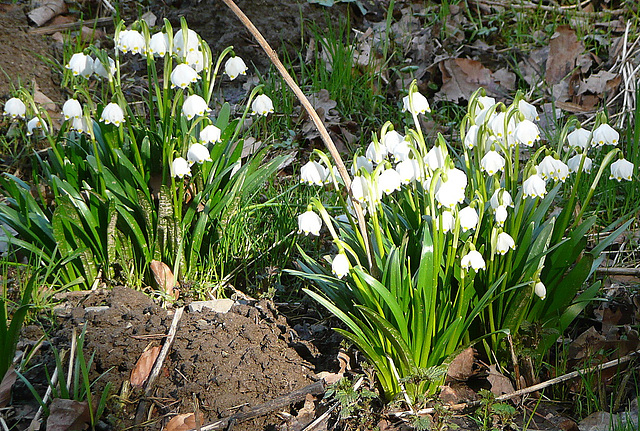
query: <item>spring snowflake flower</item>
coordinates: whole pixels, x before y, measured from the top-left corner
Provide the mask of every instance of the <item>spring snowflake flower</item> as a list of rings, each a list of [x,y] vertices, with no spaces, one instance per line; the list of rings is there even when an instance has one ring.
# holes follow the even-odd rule
[[[301,182],[310,185],[316,185],[320,186],[324,184],[327,179],[329,175],[329,170],[320,163],[313,161],[308,161],[301,169]]]
[[[101,121],[107,124],[113,124],[119,126],[124,120],[124,112],[121,107],[117,104],[112,102],[105,106],[102,112],[101,117]]]
[[[26,114],[26,106],[22,100],[14,97],[9,99],[5,104],[4,109],[4,116],[10,116],[13,121],[17,118],[21,118],[24,119]]]
[[[570,172],[575,173],[578,171],[583,154],[578,154],[568,159],[567,164]],[[583,166],[583,172],[590,173],[592,168],[592,159],[585,155],[585,160]]]
[[[351,168],[351,174],[356,175],[360,172],[360,168],[364,168],[368,173],[372,173],[374,168],[373,163],[368,160],[366,156],[357,156]]]
[[[74,130],[80,133],[90,134],[90,125],[86,118],[85,117],[82,117],[78,118],[72,118],[71,121],[71,130]]]
[[[609,125],[604,123],[597,128],[593,131],[593,140],[594,144],[598,146],[609,145],[617,145],[619,138],[619,133]]]
[[[464,139],[464,143],[465,147],[469,149],[473,149],[477,144],[478,134],[479,130],[479,126],[474,124],[469,129],[466,134]]]
[[[169,49],[169,43],[168,34],[161,32],[159,32],[152,35],[150,39],[148,50],[148,55],[152,55],[161,57],[165,56]]]
[[[80,52],[80,53],[74,53],[66,66],[67,69],[71,70],[74,76],[82,76],[86,78],[90,77],[94,70],[94,63],[91,57]]]
[[[190,120],[197,116],[204,116],[210,109],[204,99],[200,96],[195,94],[188,97],[184,102],[182,108],[182,112],[185,117]]]
[[[453,230],[455,226],[455,220],[453,215],[451,211],[445,210],[442,214],[436,217],[434,221],[435,225],[435,229],[440,230],[440,224],[442,224],[442,232],[447,233]]]
[[[432,147],[424,158],[424,161],[427,167],[434,171],[437,169],[444,167],[445,157],[440,147],[437,146]]]
[[[533,105],[521,99],[518,103],[518,109],[520,113],[524,116],[526,120],[533,122],[534,121],[539,121],[540,119],[538,115],[537,110]]]
[[[503,171],[505,164],[505,159],[497,152],[493,150],[487,152],[480,162],[481,170],[485,172],[490,176],[502,171]]]
[[[591,137],[591,133],[589,130],[582,128],[578,128],[572,132],[567,135],[567,140],[571,148],[580,148],[584,150],[587,146]]]
[[[416,180],[419,176],[419,172],[420,168],[417,161],[413,159],[406,159],[397,164],[395,169],[398,173],[400,178],[401,184],[408,184]]]
[[[225,63],[225,74],[227,74],[231,80],[234,80],[237,76],[242,75],[246,75],[247,67],[244,61],[240,57],[236,56],[228,59]]]
[[[623,179],[630,181],[631,182],[634,170],[634,164],[628,161],[624,159],[619,159],[611,164],[611,172],[610,179],[615,179],[620,182]]]
[[[472,268],[477,272],[480,269],[486,269],[485,261],[482,256],[479,252],[475,250],[471,250],[470,252],[461,259],[461,268],[468,270],[470,266]]]
[[[403,99],[403,112],[408,111],[415,115],[419,114],[423,114],[426,112],[431,112],[429,104],[425,96],[418,92],[414,92],[411,97],[411,102],[410,100],[410,96],[405,96]]]
[[[74,99],[69,99],[64,103],[62,113],[64,116],[65,120],[69,120],[74,118],[78,118],[82,117],[83,113],[81,105],[78,100]]]
[[[395,130],[391,130],[386,132],[380,142],[383,144],[389,153],[393,153],[395,149],[400,143],[404,142],[404,136],[400,134]]]
[[[109,68],[108,70],[98,57],[94,61],[94,73],[99,76],[103,78],[108,79],[114,76],[116,72],[116,68],[115,61],[111,58],[107,56],[107,60],[109,64]]]
[[[540,137],[539,130],[536,124],[526,118],[525,120],[519,122],[515,129],[514,136],[516,141],[528,147],[532,147],[535,141],[539,140]]]
[[[185,176],[191,176],[190,166],[188,161],[182,157],[179,157],[172,161],[171,168],[171,173],[172,177],[177,177],[182,178]]]
[[[202,129],[199,135],[200,141],[202,144],[206,144],[220,142],[221,138],[221,130],[214,125],[208,125]]]
[[[34,129],[42,129],[44,133],[45,132],[48,131],[48,127],[46,123],[42,122],[39,117],[36,116],[27,122],[27,131],[26,135],[30,137],[33,133]]]
[[[546,193],[546,184],[543,178],[536,174],[534,174],[524,181],[522,188],[523,192],[523,197],[525,198],[529,197],[533,198],[538,197],[542,198]]]
[[[509,249],[515,249],[515,243],[513,238],[506,232],[503,232],[497,235],[496,252],[497,250],[498,254],[503,255],[507,253]]]
[[[537,167],[537,173],[541,178],[545,180],[554,179],[557,175],[556,159],[552,155],[547,155]]]
[[[556,160],[556,176],[553,178],[557,181],[560,181],[564,183],[565,181],[568,177],[570,172],[569,168],[565,163],[560,160]]]
[[[475,229],[477,225],[479,219],[477,211],[473,207],[467,206],[459,211],[458,218],[460,222],[460,226],[464,232],[465,232],[471,229]]]
[[[259,94],[261,95],[256,96],[252,103],[252,114],[254,115],[258,114],[266,117],[269,113],[273,113],[274,109],[272,101],[268,96],[264,94]]]
[[[186,63],[198,73],[202,72],[204,68],[204,55],[201,51],[197,50],[196,51],[192,51],[187,54],[185,59]]]
[[[450,180],[440,184],[435,197],[440,206],[448,208],[452,208],[458,203],[462,203],[465,197],[464,192],[455,181]]]
[[[139,32],[135,30],[124,30],[119,33],[118,43],[117,41],[117,47],[122,53],[126,53],[130,52],[134,54],[142,54],[146,53],[146,43],[143,35]]]
[[[401,186],[401,177],[396,170],[392,169],[386,169],[379,175],[378,180],[378,186],[384,193],[388,195],[397,190],[400,190]]]
[[[505,128],[506,112],[500,112],[489,122],[489,126],[493,132],[495,136],[501,139],[505,139],[509,136],[513,136],[516,127],[515,122],[513,116],[509,120],[506,129]]]
[[[193,143],[189,148],[187,154],[187,159],[190,166],[196,163],[201,164],[207,161],[212,161],[209,150],[208,151],[207,147],[199,143]]]
[[[186,36],[186,38],[184,33],[181,28],[174,36],[173,41],[173,47],[174,53],[178,55],[183,57],[190,52],[196,51],[200,48],[200,43],[198,35],[194,30],[188,29]]]
[[[186,64],[178,64],[174,69],[170,76],[171,83],[173,88],[179,87],[183,89],[190,85],[192,83],[196,82],[201,78],[198,74],[193,68]]]
[[[540,281],[535,284],[534,289],[534,293],[543,301],[546,297],[546,288],[544,284]]]
[[[350,265],[348,258],[345,253],[339,253],[333,258],[332,265],[332,273],[340,279],[349,273]]]
[[[367,148],[365,155],[368,161],[376,165],[382,163],[385,159],[388,153],[387,148],[384,143],[380,142],[376,142],[372,141]]]
[[[393,149],[393,151],[389,151],[393,156],[395,162],[399,162],[404,161],[408,159],[411,153],[411,149],[410,144],[405,140],[400,141]]]
[[[504,205],[499,205],[495,210],[495,218],[496,224],[500,227],[504,226],[504,222],[505,222],[508,216],[507,207]]]
[[[322,219],[314,212],[309,210],[304,213],[298,216],[298,224],[299,228],[298,233],[303,233],[306,235],[313,234],[311,235],[319,236],[320,230],[322,226]]]
[[[369,183],[364,176],[355,176],[352,182],[351,186],[351,190],[353,198],[362,203],[366,202],[368,198],[369,192],[370,194],[369,187]]]
[[[491,207],[495,210],[501,205],[509,207],[513,207],[514,205],[510,193],[506,190],[502,188],[497,188],[494,192],[490,200]]]

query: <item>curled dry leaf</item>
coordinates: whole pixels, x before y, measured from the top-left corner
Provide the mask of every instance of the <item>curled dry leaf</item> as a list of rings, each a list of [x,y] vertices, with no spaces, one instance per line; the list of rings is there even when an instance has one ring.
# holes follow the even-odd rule
[[[47,431],[68,431],[85,429],[90,421],[90,413],[88,403],[85,401],[81,402],[73,400],[54,398],[49,408],[50,413],[47,420],[46,427]]]
[[[157,284],[158,288],[170,295],[173,294],[173,289],[179,285],[174,276],[171,270],[165,263],[155,260],[151,260],[150,267],[154,280]]]
[[[11,390],[16,380],[17,376],[14,368],[10,367],[7,371],[4,376],[0,382],[0,408],[6,407],[9,403],[11,396]]]
[[[132,387],[142,387],[148,378],[151,371],[160,352],[161,348],[160,346],[155,346],[144,351],[136,363],[131,373],[130,380]]]
[[[198,412],[198,419],[196,422],[196,415],[193,413],[179,414],[173,417],[169,422],[163,429],[163,431],[187,431],[193,429],[202,425],[203,419],[202,413]]]
[[[489,367],[487,379],[491,385],[491,392],[496,396],[500,396],[504,394],[509,394],[514,392],[514,388],[509,378],[505,376],[498,370],[496,365],[492,363]]]
[[[472,347],[468,347],[468,348],[459,353],[451,362],[448,368],[447,375],[451,378],[460,381],[466,381],[470,377],[475,374],[474,370],[475,352]]]

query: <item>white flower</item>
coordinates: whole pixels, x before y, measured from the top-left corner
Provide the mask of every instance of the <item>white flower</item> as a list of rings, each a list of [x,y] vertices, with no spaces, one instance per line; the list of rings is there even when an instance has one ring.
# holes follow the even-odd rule
[[[353,198],[362,203],[366,202],[369,194],[369,183],[365,177],[361,176],[355,176],[352,182],[351,187]]]
[[[462,203],[465,197],[464,192],[455,181],[446,181],[440,185],[436,193],[436,199],[440,206],[443,206],[448,208],[452,208],[458,203]]]
[[[516,141],[524,145],[529,147],[533,146],[534,142],[540,138],[539,130],[536,124],[526,118],[525,120],[519,122],[515,129],[514,136]]]
[[[195,94],[188,97],[184,102],[182,108],[182,113],[190,120],[196,116],[204,116],[210,110],[205,101],[201,96]]]
[[[445,156],[439,146],[435,146],[431,148],[424,158],[425,163],[431,170],[435,171],[436,169],[444,167]]]
[[[39,117],[36,116],[27,122],[27,136],[31,136],[33,133],[34,129],[43,129],[43,131],[48,131],[48,127],[46,123],[42,122]]]
[[[496,102],[495,98],[486,96],[481,96],[477,98],[477,102],[475,110],[473,114],[474,117],[478,117],[477,116],[481,111],[485,110],[485,111],[492,107],[496,104]],[[483,122],[481,121],[476,121],[477,124]]]
[[[448,169],[445,173],[447,178],[447,182],[455,184],[460,190],[463,194],[467,184],[467,177],[464,171],[454,168],[452,169]]]
[[[490,200],[491,207],[495,210],[501,205],[513,207],[513,202],[510,193],[506,190],[502,188],[497,188],[494,192]]]
[[[609,125],[604,123],[597,128],[593,131],[593,141],[597,146],[610,145],[617,145],[619,138],[619,133]]]
[[[466,232],[468,230],[477,228],[476,227],[479,219],[477,211],[473,207],[467,206],[459,211],[458,216],[462,230]]]
[[[546,184],[544,180],[538,175],[534,174],[524,181],[522,188],[523,192],[523,197],[529,197],[533,198],[538,197],[542,198],[546,193]]]
[[[187,54],[185,59],[186,63],[198,73],[202,71],[204,67],[204,55],[201,51],[197,50],[196,51],[192,51]]]
[[[537,167],[537,173],[541,178],[545,180],[552,179],[555,177],[557,171],[555,161],[556,163],[556,159],[552,156],[548,154]]]
[[[449,232],[453,230],[455,226],[455,220],[453,215],[451,211],[444,210],[441,215],[436,217],[434,223],[435,221],[435,228],[440,230],[440,224],[442,224],[442,231],[445,233]]]
[[[274,112],[274,109],[272,101],[268,96],[264,94],[259,94],[261,95],[256,96],[252,103],[252,114],[257,114],[261,115],[266,116],[270,113]]]
[[[429,104],[426,98],[422,94],[418,92],[414,92],[411,96],[411,102],[410,100],[410,96],[405,96],[403,99],[403,111],[408,111],[414,114],[423,114],[426,112],[431,112]]]
[[[396,165],[396,170],[400,176],[400,180],[402,184],[408,184],[416,180],[419,176],[419,166],[417,161],[413,159],[406,159]]]
[[[85,117],[82,117],[78,118],[72,118],[71,121],[71,129],[76,131],[80,133],[84,133],[89,134],[90,132],[90,127],[89,123]]]
[[[567,161],[567,165],[569,169],[569,171],[574,173],[578,171],[580,164],[581,160],[583,156],[582,154],[577,154],[572,157]],[[585,160],[583,166],[583,172],[591,173],[592,165],[592,159],[585,155]]]
[[[495,218],[496,224],[500,227],[502,227],[508,216],[507,207],[504,205],[499,205],[495,210]]]
[[[498,254],[502,255],[506,254],[509,249],[515,249],[515,243],[513,238],[506,232],[503,232],[499,234],[498,233],[496,247]]]
[[[518,104],[518,110],[522,113],[526,120],[531,121],[537,121],[540,119],[537,112],[536,107],[531,104],[521,99]]]
[[[377,142],[372,141],[367,148],[365,155],[367,160],[377,165],[384,161],[388,153],[387,147],[381,142]]]
[[[94,70],[95,74],[103,78],[108,79],[116,74],[116,70],[115,61],[111,58],[107,56],[107,60],[109,64],[109,71],[105,66],[98,58],[94,60]]]
[[[169,45],[168,34],[161,32],[159,32],[152,35],[150,39],[148,50],[148,55],[153,55],[161,57],[165,56],[169,49]]]
[[[339,253],[333,258],[332,265],[332,273],[340,279],[349,273],[350,265],[348,258],[345,253]]]
[[[399,162],[404,161],[408,159],[411,153],[411,149],[410,144],[405,140],[403,140],[394,147],[392,151],[388,151],[393,155],[395,162]]]
[[[465,147],[469,149],[473,149],[477,144],[478,134],[479,130],[479,126],[477,125],[472,125],[467,132],[464,139],[464,143]]]
[[[546,288],[544,284],[540,281],[535,284],[534,291],[534,293],[543,301],[546,297]]]
[[[308,161],[301,169],[301,182],[307,184],[311,185],[315,185],[322,186],[327,179],[329,174],[329,170],[321,164],[317,162],[313,161]]]
[[[124,120],[124,112],[118,104],[114,103],[108,103],[103,110],[101,116],[101,121],[107,124],[113,124],[119,126]]]
[[[623,179],[630,181],[631,182],[634,170],[634,164],[624,159],[620,159],[611,164],[611,172],[610,179],[615,179],[620,182]]]
[[[393,169],[386,169],[379,175],[378,180],[378,186],[384,193],[388,195],[397,190],[400,190],[401,186],[401,176]]]
[[[368,160],[366,156],[359,156],[355,159],[354,163],[351,168],[351,174],[353,175],[357,175],[361,169],[359,168],[363,168],[369,173],[373,172],[374,167],[372,162]]]
[[[172,161],[171,168],[171,173],[172,177],[177,177],[182,178],[186,175],[187,177],[191,175],[189,162],[181,156]]]
[[[503,171],[505,164],[505,159],[497,152],[493,150],[487,152],[480,162],[481,170],[485,172],[489,175],[493,175],[499,172]]]
[[[298,233],[303,233],[307,235],[311,234],[319,237],[319,233],[322,226],[322,219],[314,212],[309,210],[304,213],[298,216],[298,224],[299,228]]]
[[[201,78],[198,74],[193,68],[186,64],[178,64],[174,69],[170,77],[172,85],[172,88],[179,87],[183,89],[192,83],[196,82]]]
[[[395,147],[404,141],[404,137],[395,130],[391,130],[386,132],[380,142],[383,144],[389,153],[393,153]]]
[[[69,99],[64,103],[62,113],[64,116],[65,120],[82,117],[83,113],[82,108],[79,102],[75,99]]]
[[[26,114],[26,106],[22,100],[14,97],[9,99],[5,104],[4,109],[4,116],[10,116],[12,120],[19,117],[24,119]]]
[[[201,130],[199,135],[200,141],[203,144],[213,143],[220,142],[221,138],[221,130],[214,125],[208,125]]]
[[[490,106],[480,110],[476,110],[476,112],[474,122],[479,125],[482,124],[488,124],[494,119],[496,115],[495,110],[491,113],[491,116],[487,117],[487,116],[492,109],[494,109]]]
[[[82,53],[74,53],[66,66],[67,69],[71,70],[74,76],[82,76],[86,78],[90,77],[94,70],[93,59],[89,56]]]
[[[135,30],[124,30],[119,33],[119,37],[117,47],[122,53],[126,53],[130,52],[134,54],[142,54],[146,52],[146,45],[144,37],[142,34]]]
[[[578,148],[585,149],[588,145],[591,134],[589,130],[582,128],[578,128],[572,132],[567,135],[567,140],[571,148]]]
[[[515,128],[515,122],[513,116],[509,120],[506,129],[505,128],[506,112],[500,112],[489,122],[489,126],[493,132],[496,137],[501,138],[505,138],[514,134]]]
[[[565,163],[560,160],[556,160],[556,175],[555,179],[560,181],[563,182],[568,178],[570,172],[568,167]]]
[[[183,57],[190,52],[198,50],[200,46],[199,38],[197,34],[194,30],[188,29],[186,36],[186,38],[181,28],[174,36],[173,41],[173,49],[176,54]]]
[[[485,261],[480,253],[476,250],[472,250],[466,255],[461,259],[461,267],[468,270],[470,266],[472,268],[477,272],[480,269],[486,269]]]
[[[187,159],[190,166],[196,163],[201,164],[205,161],[212,161],[209,150],[203,145],[199,143],[193,143],[189,148],[187,154]]]
[[[232,57],[228,59],[225,63],[225,72],[231,80],[234,80],[237,76],[242,75],[246,75],[247,67],[244,61],[240,57],[236,56],[237,57]]]

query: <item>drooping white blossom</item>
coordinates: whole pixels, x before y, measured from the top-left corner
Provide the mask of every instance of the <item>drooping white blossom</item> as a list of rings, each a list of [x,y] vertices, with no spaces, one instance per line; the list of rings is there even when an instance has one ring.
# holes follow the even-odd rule
[[[181,28],[173,37],[173,50],[175,54],[184,58],[188,53],[198,50],[200,46],[200,42],[198,34],[194,30],[188,29],[186,35]]]
[[[385,169],[379,176],[377,180],[378,186],[384,193],[388,195],[397,190],[400,190],[401,186],[401,178],[397,171],[391,168],[389,169]]]
[[[44,133],[45,132],[48,131],[48,127],[46,123],[42,121],[41,120],[40,118],[36,116],[31,119],[27,122],[27,131],[26,135],[30,137],[33,133],[35,129],[42,129]]]
[[[546,297],[546,286],[540,281],[535,284],[534,289],[534,293],[543,301]]]
[[[63,104],[63,108],[62,113],[64,116],[65,120],[69,120],[74,118],[78,118],[82,117],[83,113],[81,105],[78,100],[74,99],[69,99]]]
[[[252,103],[252,114],[257,115],[255,114],[266,116],[270,113],[274,113],[274,108],[272,100],[268,96],[264,94],[259,94],[261,95],[256,96]]]
[[[73,54],[69,62],[65,67],[70,70],[74,76],[82,76],[86,78],[90,77],[94,70],[93,58],[81,52]]]
[[[529,147],[533,146],[535,141],[539,140],[540,136],[539,130],[536,124],[526,118],[525,120],[519,122],[515,129],[514,136],[516,141],[524,145]]]
[[[124,30],[119,33],[118,43],[117,41],[117,47],[122,53],[126,53],[130,52],[134,54],[142,54],[146,53],[146,43],[143,35],[139,32],[135,30]]]
[[[114,76],[116,72],[116,68],[115,61],[110,57],[106,57],[109,64],[108,70],[99,58],[96,58],[93,63],[94,67],[94,73],[99,76],[105,79],[109,79],[109,78]]]
[[[228,59],[225,63],[225,74],[227,74],[231,80],[234,80],[237,76],[242,75],[246,75],[247,67],[244,61],[240,57],[236,56]]]
[[[495,210],[501,205],[509,207],[514,207],[513,202],[510,194],[506,189],[500,188],[495,190],[490,200],[491,207]]]
[[[622,179],[626,180],[631,181],[632,179],[635,167],[632,163],[628,161],[624,159],[619,159],[611,164],[611,172],[610,179],[615,179],[620,182]]]
[[[214,125],[208,125],[201,130],[199,136],[201,144],[206,144],[220,142],[221,138],[221,130]]]
[[[501,232],[497,237],[496,248],[497,254],[503,255],[507,253],[509,249],[515,249],[515,242],[513,238],[509,234],[505,232]]]
[[[542,198],[546,193],[546,184],[544,180],[539,175],[534,174],[524,181],[522,188],[523,192],[523,197],[529,197],[533,198],[538,197]]]
[[[465,232],[471,229],[475,229],[477,225],[479,218],[478,214],[475,208],[468,206],[459,211],[458,218],[460,222],[460,226]]]
[[[388,153],[387,148],[384,143],[372,141],[368,146],[365,155],[368,161],[376,165],[381,163],[385,160]]]
[[[205,101],[200,95],[194,94],[185,99],[182,108],[182,112],[185,117],[190,120],[197,116],[204,116],[210,109]]]
[[[607,145],[617,145],[619,140],[619,133],[609,125],[604,123],[597,128],[593,131],[593,141],[594,145],[600,146]]]
[[[357,175],[362,167],[369,173],[372,173],[374,168],[373,163],[368,160],[366,156],[357,156],[351,168],[351,175]]]
[[[298,233],[303,233],[306,235],[313,234],[311,235],[319,236],[320,230],[322,226],[322,219],[314,212],[308,209],[305,213],[298,215],[298,224],[299,228]]]
[[[102,112],[101,117],[101,121],[107,124],[113,124],[119,126],[124,120],[124,112],[122,108],[117,104],[112,102],[105,106]]]
[[[172,88],[178,87],[184,89],[192,83],[196,82],[201,78],[198,74],[193,68],[186,64],[180,64],[175,67],[170,76],[170,79],[172,84]]]
[[[502,227],[508,216],[507,206],[503,205],[499,205],[495,210],[495,219],[497,226]]]
[[[174,159],[171,165],[171,173],[172,177],[177,177],[182,178],[185,176],[191,176],[190,166],[188,161],[182,157],[177,157],[179,158]]]
[[[158,32],[151,36],[148,48],[148,55],[152,55],[162,57],[164,57],[169,50],[169,44],[168,35],[162,32]]]
[[[327,168],[321,164],[315,161],[308,161],[301,169],[301,182],[310,185],[316,185],[320,186],[324,184],[329,176],[329,172]]]
[[[582,128],[578,128],[573,131],[567,135],[567,140],[571,148],[580,148],[584,150],[587,146],[591,137],[591,133],[589,130]]]
[[[15,97],[11,98],[5,103],[3,116],[9,116],[13,120],[17,118],[21,118],[24,119],[26,115],[26,106],[22,100],[18,98]]]
[[[210,152],[207,147],[199,143],[193,143],[189,148],[187,154],[187,159],[189,166],[193,165],[195,163],[201,164],[207,161],[212,161],[210,154]]]
[[[403,99],[403,111],[408,111],[413,114],[423,114],[426,112],[431,112],[431,109],[427,100],[425,96],[418,92],[414,92],[411,96],[405,96]]]
[[[343,253],[339,253],[333,258],[332,263],[332,273],[340,279],[349,273],[350,268],[350,264],[347,256]]]
[[[518,103],[518,109],[520,113],[524,116],[526,120],[531,121],[539,121],[539,117],[535,106],[521,99]]]
[[[471,266],[476,272],[481,269],[486,269],[486,265],[484,260],[482,256],[479,252],[475,250],[471,250],[470,252],[461,259],[461,268],[468,270]]]
[[[503,171],[505,164],[505,159],[497,151],[491,150],[487,152],[480,162],[481,170],[485,172],[489,175],[493,175],[499,172]]]
[[[581,154],[577,154],[569,159],[568,158],[567,165],[570,172],[575,173],[578,171],[583,155]],[[592,159],[585,155],[585,159],[583,165],[583,172],[591,173],[592,165],[593,164]]]

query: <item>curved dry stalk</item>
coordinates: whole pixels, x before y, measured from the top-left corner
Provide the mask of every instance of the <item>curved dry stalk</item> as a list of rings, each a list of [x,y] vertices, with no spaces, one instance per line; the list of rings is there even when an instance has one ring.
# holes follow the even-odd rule
[[[370,269],[374,270],[374,263],[371,252],[371,247],[363,211],[359,201],[353,199],[351,188],[351,180],[343,161],[324,124],[307,98],[288,72],[280,60],[277,54],[270,46],[266,40],[255,26],[239,7],[235,4],[233,0],[222,0],[233,12],[254,37],[265,52],[280,74],[299,100],[309,115],[318,130],[323,141],[335,163],[339,173],[347,189],[355,210],[359,229],[365,244],[368,262]]]

